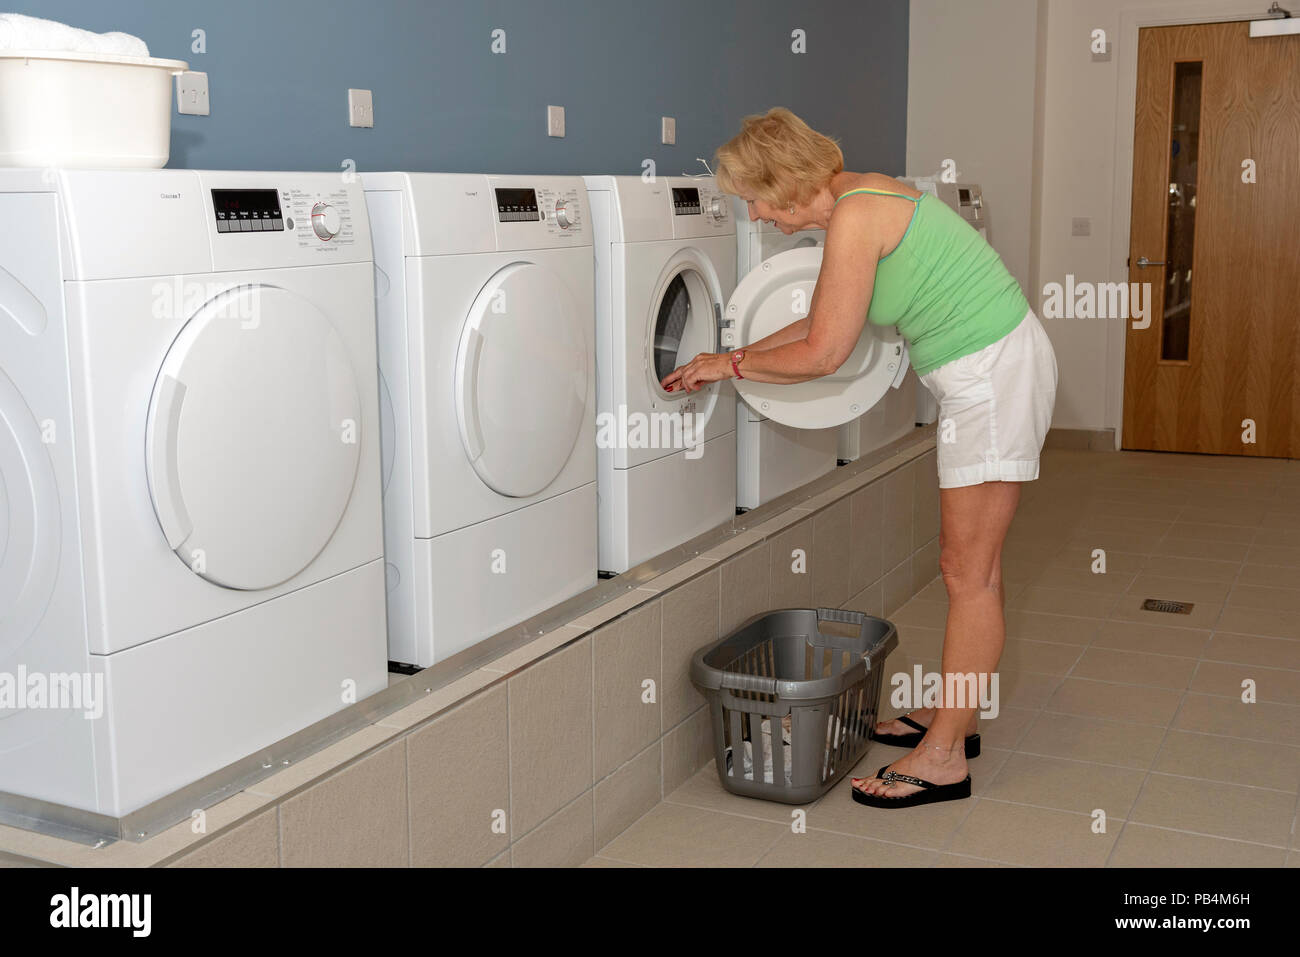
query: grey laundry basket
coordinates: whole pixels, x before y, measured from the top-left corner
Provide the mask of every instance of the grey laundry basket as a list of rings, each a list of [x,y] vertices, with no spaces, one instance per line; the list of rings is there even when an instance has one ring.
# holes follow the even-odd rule
[[[691,663],[691,680],[708,699],[717,772],[724,788],[741,795],[791,804],[805,803],[826,793],[864,754],[877,717],[885,657],[898,645],[897,630],[891,622],[858,612],[825,608],[775,610],[750,620],[726,638],[697,652]],[[765,719],[770,733],[771,763],[767,768],[759,750]],[[746,739],[751,743],[752,767],[748,772],[740,756]],[[791,716],[789,744],[779,731],[785,715]],[[823,630],[828,623],[840,627]]]

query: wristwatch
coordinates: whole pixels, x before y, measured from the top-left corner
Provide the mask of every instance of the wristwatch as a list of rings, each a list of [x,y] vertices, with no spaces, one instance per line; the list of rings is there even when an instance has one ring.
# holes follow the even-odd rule
[[[746,354],[744,350],[740,350],[731,354],[730,358],[732,367],[736,378],[743,379],[744,377],[740,371],[739,364],[744,358]]]

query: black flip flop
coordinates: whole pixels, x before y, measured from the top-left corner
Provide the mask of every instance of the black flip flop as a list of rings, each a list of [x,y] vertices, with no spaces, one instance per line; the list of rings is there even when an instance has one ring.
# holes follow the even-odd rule
[[[971,797],[971,778],[969,773],[963,781],[944,785],[937,785],[929,781],[892,771],[887,771],[888,764],[880,768],[875,776],[889,783],[899,782],[915,785],[923,789],[907,795],[896,797],[889,797],[867,794],[851,785],[853,801],[872,807],[887,808],[902,808]]]
[[[897,747],[914,748],[918,746],[928,729],[904,714],[896,719],[918,730],[914,733],[902,734],[879,734],[872,730],[869,734],[870,740]],[[964,741],[965,757],[969,759],[979,756],[981,749],[979,732],[965,737]]]

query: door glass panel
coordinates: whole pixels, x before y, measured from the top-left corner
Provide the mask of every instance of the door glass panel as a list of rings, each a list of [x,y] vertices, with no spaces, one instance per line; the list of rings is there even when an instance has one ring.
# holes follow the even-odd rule
[[[1194,244],[1202,69],[1201,62],[1179,62],[1175,64],[1170,150],[1165,280],[1161,342],[1161,360],[1184,361],[1189,360],[1193,252]]]
[[[691,298],[682,273],[677,273],[670,282],[661,302],[655,324],[653,350],[657,379],[661,381],[679,366],[679,352],[686,329],[691,317]]]

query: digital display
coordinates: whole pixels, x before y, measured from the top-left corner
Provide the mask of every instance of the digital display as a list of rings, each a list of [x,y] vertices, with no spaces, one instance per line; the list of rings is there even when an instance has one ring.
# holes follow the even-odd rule
[[[699,192],[698,188],[680,188],[674,187],[672,190],[674,210],[675,215],[701,215],[701,210]]]
[[[500,222],[510,222],[537,221],[541,218],[535,190],[523,188],[496,188],[495,192]]]
[[[233,190],[227,189],[211,189],[217,232],[251,232],[280,231],[284,230],[278,192],[274,189]]]

